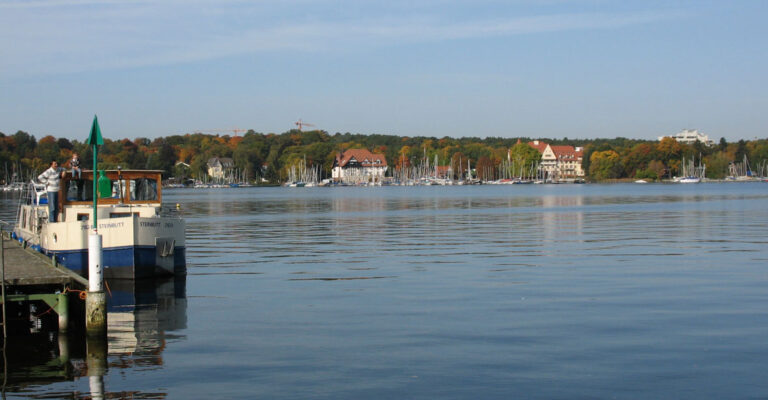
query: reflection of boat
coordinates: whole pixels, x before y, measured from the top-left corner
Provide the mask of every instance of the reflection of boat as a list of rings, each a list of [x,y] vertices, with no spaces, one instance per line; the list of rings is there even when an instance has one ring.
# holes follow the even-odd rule
[[[31,334],[14,336],[12,346],[7,346],[4,351],[3,394],[20,395],[26,398],[31,392],[44,398],[49,397],[42,386],[60,382],[75,381],[99,370],[98,365],[108,365],[109,370],[151,367],[164,364],[163,351],[172,338],[183,338],[187,323],[186,281],[184,276],[159,279],[117,280],[110,281],[112,297],[108,297],[108,342],[103,353],[91,351],[90,344],[85,336],[72,332],[68,335],[56,332],[55,313],[42,314],[39,318],[54,320],[42,322],[43,329]],[[163,398],[165,394],[157,396]]]
[[[104,273],[107,278],[133,278],[184,273],[186,268],[185,251],[185,221],[172,210],[162,210],[161,171],[108,171],[98,179],[100,194],[97,211],[98,231],[102,238]],[[48,222],[48,205],[43,203],[44,189],[34,188],[24,195],[23,202],[19,209],[15,231],[16,238],[41,252],[55,257],[58,262],[85,277],[88,269],[88,236],[93,227],[89,222],[93,216],[93,171],[83,171],[81,180],[73,179],[69,172],[62,179],[59,195],[59,211],[56,222]]]
[[[111,286],[112,297],[108,301],[107,317],[109,346],[108,351],[110,355],[138,355],[144,357],[147,364],[162,364],[162,359],[160,355],[166,344],[166,332],[185,329],[187,324],[186,315],[186,284],[184,276],[175,278],[153,279],[125,280],[114,281]]]

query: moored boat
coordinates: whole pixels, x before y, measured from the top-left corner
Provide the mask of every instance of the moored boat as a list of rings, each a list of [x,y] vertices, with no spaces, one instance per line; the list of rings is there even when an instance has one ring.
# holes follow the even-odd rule
[[[185,222],[174,208],[163,209],[162,198],[161,171],[130,170],[104,171],[96,182],[101,193],[96,210],[99,234],[102,235],[103,263],[105,277],[131,279],[167,275],[182,274],[186,272]],[[23,194],[23,200],[19,208],[14,235],[18,240],[39,251],[53,257],[61,264],[81,275],[86,276],[88,269],[88,237],[93,228],[93,180],[93,171],[82,171],[82,179],[74,179],[68,171],[62,179],[58,197],[59,201],[56,222],[49,222],[49,210],[45,192],[41,185],[30,184],[30,189]]]

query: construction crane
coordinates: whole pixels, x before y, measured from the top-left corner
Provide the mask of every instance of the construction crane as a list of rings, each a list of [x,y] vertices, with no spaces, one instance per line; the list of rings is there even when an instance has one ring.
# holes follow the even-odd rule
[[[296,123],[295,121],[295,125],[298,126],[298,130],[301,131],[304,126],[310,127],[314,127],[315,125],[309,123],[303,122],[300,118]]]

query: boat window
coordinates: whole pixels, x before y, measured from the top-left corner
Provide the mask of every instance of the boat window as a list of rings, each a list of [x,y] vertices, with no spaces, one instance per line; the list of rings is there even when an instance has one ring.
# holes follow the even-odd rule
[[[130,190],[130,200],[147,201],[158,200],[157,181],[154,179],[142,178],[138,178],[131,181]]]
[[[118,218],[129,217],[133,214],[129,212],[112,212],[114,213],[110,213],[110,218]]]
[[[78,213],[77,216],[77,221],[88,221],[90,215],[87,213]]]
[[[92,181],[88,180],[66,180],[68,181],[63,181],[65,185],[65,192],[67,201],[93,201],[93,188]]]

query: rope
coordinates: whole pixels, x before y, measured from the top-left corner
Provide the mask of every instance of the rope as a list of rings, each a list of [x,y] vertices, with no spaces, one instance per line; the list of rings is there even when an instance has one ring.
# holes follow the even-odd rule
[[[44,315],[49,313],[54,310],[54,307],[58,306],[59,302],[57,300],[57,303],[53,306],[49,307],[49,309],[44,312],[41,313],[33,316],[36,318],[39,318]]]
[[[64,291],[64,293],[72,292],[74,293],[78,293],[78,295],[79,299],[84,300],[87,298],[87,291],[72,289],[71,289],[68,287],[66,287]]]

